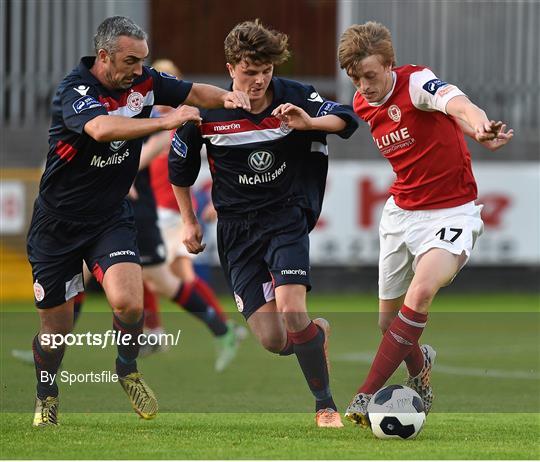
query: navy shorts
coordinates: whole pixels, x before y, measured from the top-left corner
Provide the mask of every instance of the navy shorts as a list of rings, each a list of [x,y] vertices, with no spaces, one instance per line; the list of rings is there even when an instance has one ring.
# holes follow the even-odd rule
[[[155,265],[163,263],[166,261],[166,248],[159,228],[155,220],[146,220],[136,219],[135,221],[137,232],[137,242],[140,254],[140,260],[143,267]]]
[[[275,299],[274,291],[275,287],[290,284],[302,284],[310,291],[309,241],[308,226],[304,210],[296,205],[274,210],[266,209],[241,216],[219,216],[217,230],[218,249],[221,263],[233,292],[238,309],[246,319],[264,304]]]
[[[107,269],[116,263],[129,262],[140,264],[133,214],[131,205],[125,200],[117,212],[98,221],[86,222],[57,217],[46,211],[39,204],[39,198],[35,204],[27,239],[27,252],[33,275],[35,303],[38,308],[51,308],[62,304],[84,290],[82,267],[83,259],[100,283]]]

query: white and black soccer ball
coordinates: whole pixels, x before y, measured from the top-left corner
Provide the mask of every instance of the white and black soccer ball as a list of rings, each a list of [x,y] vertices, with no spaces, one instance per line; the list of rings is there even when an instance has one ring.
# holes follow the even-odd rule
[[[382,439],[395,438],[406,439],[415,437],[421,430],[425,422],[426,416],[422,399],[415,391],[408,387],[400,385],[391,385],[380,389],[372,397],[368,405],[367,411],[373,433],[377,437]]]

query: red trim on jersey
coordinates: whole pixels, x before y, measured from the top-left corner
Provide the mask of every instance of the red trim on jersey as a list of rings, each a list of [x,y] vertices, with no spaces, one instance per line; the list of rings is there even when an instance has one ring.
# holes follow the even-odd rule
[[[150,77],[142,82],[138,84],[123,92],[118,100],[112,97],[99,95],[99,102],[105,107],[108,112],[114,111],[122,107],[127,106],[127,100],[130,94],[137,92],[141,93],[144,98],[148,92],[150,92],[153,88],[153,79],[154,78]]]
[[[262,130],[279,128],[282,122],[274,116],[263,119],[258,125],[246,119],[234,120],[222,122],[211,122],[203,123],[200,128],[202,135],[214,135],[238,133]]]
[[[56,145],[56,149],[55,151],[58,156],[64,160],[68,162],[72,160],[75,155],[77,154],[78,150],[74,147],[68,143],[65,142],[61,140],[59,140]]]

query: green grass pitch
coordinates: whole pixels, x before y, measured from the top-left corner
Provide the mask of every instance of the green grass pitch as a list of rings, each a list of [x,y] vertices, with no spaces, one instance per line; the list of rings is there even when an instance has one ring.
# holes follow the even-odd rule
[[[456,459],[540,459],[540,300],[537,294],[442,295],[436,300],[422,341],[434,346],[438,353],[433,378],[436,395],[434,407],[421,434],[412,441],[377,440],[370,432],[346,423],[344,429],[317,429],[314,424],[313,401],[294,356],[282,358],[266,353],[251,336],[241,346],[238,358],[224,373],[213,372],[214,346],[212,337],[198,322],[167,302],[162,302],[163,322],[168,332],[181,331],[179,344],[167,351],[140,360],[139,366],[160,400],[160,413],[154,421],[142,421],[132,411],[119,385],[112,383],[60,383],[60,427],[36,429],[31,427],[35,382],[33,368],[11,357],[11,349],[27,349],[40,323],[31,304],[4,304],[0,313],[1,434],[0,439],[0,457],[4,459]],[[342,412],[365,374],[379,341],[375,297],[366,295],[311,295],[309,301],[311,313],[329,318],[333,329],[330,346],[332,387],[336,401]],[[74,373],[100,372],[113,369],[114,348],[72,346],[66,353],[62,369]],[[110,328],[111,320],[103,296],[90,295],[75,332],[103,332]],[[405,371],[399,369],[388,383],[402,383]],[[242,322],[229,299],[224,299],[232,317]]]

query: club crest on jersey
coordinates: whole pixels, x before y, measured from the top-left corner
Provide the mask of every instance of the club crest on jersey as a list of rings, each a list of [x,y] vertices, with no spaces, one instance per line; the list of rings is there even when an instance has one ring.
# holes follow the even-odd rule
[[[129,109],[135,112],[139,112],[142,110],[143,104],[144,99],[142,94],[138,92],[131,92],[127,98],[127,105]]]
[[[390,119],[397,123],[398,122],[400,122],[401,118],[401,111],[398,106],[394,104],[389,107],[388,111],[388,115]]]
[[[279,129],[282,133],[286,135],[286,134],[290,133],[293,129],[289,127],[289,126],[286,122],[282,121],[280,124]]]
[[[275,162],[275,158],[273,152],[262,150],[258,150],[260,151],[255,151],[250,154],[248,159],[248,163],[251,169],[257,173],[261,173],[265,172],[271,168]]]
[[[110,148],[113,152],[117,152],[126,142],[126,140],[116,140],[118,141],[114,141],[110,142]]]
[[[45,292],[43,286],[36,280],[34,284],[33,283],[33,288],[36,301],[40,302],[41,301],[43,300],[45,296]]]
[[[243,312],[244,308],[244,304],[242,298],[235,292],[234,291],[234,296],[237,307],[239,312]]]

